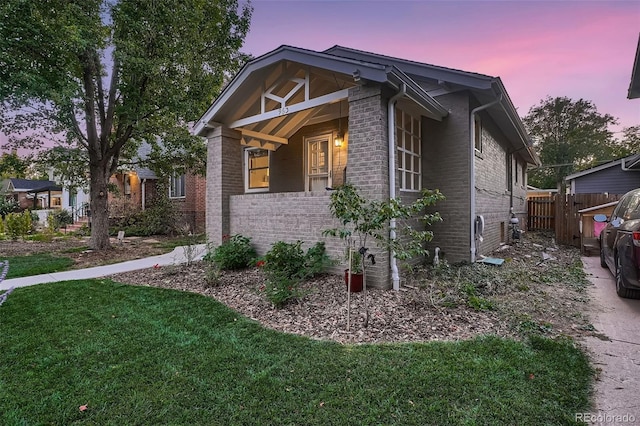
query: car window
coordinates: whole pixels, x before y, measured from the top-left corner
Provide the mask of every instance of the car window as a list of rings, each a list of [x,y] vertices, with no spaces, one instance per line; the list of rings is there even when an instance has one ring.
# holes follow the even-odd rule
[[[629,198],[628,204],[623,214],[623,218],[626,220],[640,219],[640,192],[634,192]]]
[[[622,216],[626,210],[626,208],[629,203],[630,197],[628,196],[624,196],[618,203],[611,216],[611,220],[615,220],[617,218],[622,217]]]

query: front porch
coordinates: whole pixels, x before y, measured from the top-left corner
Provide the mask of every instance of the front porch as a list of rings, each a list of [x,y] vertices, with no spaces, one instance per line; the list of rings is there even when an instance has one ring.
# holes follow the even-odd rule
[[[194,133],[207,138],[207,235],[211,244],[220,245],[224,235],[241,234],[251,238],[262,255],[277,241],[293,242],[301,240],[308,244],[325,241],[330,256],[342,260],[345,245],[342,241],[321,236],[323,230],[340,226],[332,218],[329,211],[330,189],[348,182],[356,186],[365,198],[376,200],[419,192],[422,187],[422,119],[441,120],[447,112],[410,79],[395,69],[371,63],[357,62],[334,56],[285,46],[248,64],[235,78],[194,127]],[[377,264],[368,276],[370,283],[382,287],[389,287],[389,254],[377,249]]]

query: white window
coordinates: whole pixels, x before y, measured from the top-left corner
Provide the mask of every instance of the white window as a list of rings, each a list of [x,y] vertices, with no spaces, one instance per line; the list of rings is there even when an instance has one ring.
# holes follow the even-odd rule
[[[397,159],[398,169],[400,173],[399,179],[400,189],[404,191],[421,191],[421,128],[420,119],[414,117],[400,109],[396,109],[396,128],[397,150]]]
[[[332,154],[331,149],[333,145],[333,134],[326,134],[317,136],[311,137],[305,139],[305,144],[307,163],[306,161],[305,191],[323,191],[332,186],[331,171]]]
[[[174,175],[170,178],[169,193],[169,198],[183,198],[186,196],[185,185],[185,175],[183,174],[181,175]]]
[[[483,148],[482,143],[482,125],[480,117],[478,115],[474,115],[474,138],[475,150],[481,153]]]
[[[270,151],[265,149],[253,148],[245,149],[245,192],[265,192],[269,190],[269,173]]]
[[[123,191],[125,195],[131,195],[131,175],[127,173],[126,172],[123,176],[123,181],[124,179],[123,186]]]

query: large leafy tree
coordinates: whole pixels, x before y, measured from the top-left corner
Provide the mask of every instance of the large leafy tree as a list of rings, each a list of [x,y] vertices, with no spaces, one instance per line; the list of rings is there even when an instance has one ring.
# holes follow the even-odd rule
[[[598,113],[596,106],[591,101],[580,99],[576,101],[566,97],[548,97],[532,108],[524,119],[525,125],[541,158],[542,167],[530,173],[529,181],[532,185],[543,188],[564,188],[564,178],[571,173],[591,167],[602,161],[609,161],[614,154],[615,141],[609,126],[618,123],[612,115]]]
[[[0,157],[0,179],[13,178],[25,178],[29,165],[30,157],[21,158],[17,153],[13,152],[14,153],[3,153]]]
[[[252,10],[250,4],[239,5],[237,0],[4,0],[0,6],[0,129],[12,135],[11,143],[32,148],[51,138],[71,149],[82,148],[88,162],[92,218],[91,246],[96,249],[109,248],[107,188],[108,179],[117,170],[122,158],[132,157],[138,144],[145,140],[153,146],[154,158],[163,158],[162,152],[171,154],[169,163],[182,169],[198,166],[197,159],[202,159],[203,143],[190,136],[187,123],[197,118],[219,92],[226,75],[237,70],[246,57],[239,51],[248,30]]]
[[[614,145],[613,150],[613,154],[615,158],[620,158],[634,154],[640,154],[640,125],[623,128],[622,135],[618,143]]]

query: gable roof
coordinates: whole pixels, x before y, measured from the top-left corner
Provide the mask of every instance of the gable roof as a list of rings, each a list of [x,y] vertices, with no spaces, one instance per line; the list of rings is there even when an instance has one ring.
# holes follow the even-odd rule
[[[620,167],[622,171],[636,171],[640,170],[640,154],[635,154],[630,156],[616,160],[588,169],[569,175],[565,177],[565,181],[569,181],[584,176],[595,173],[614,167]]]
[[[427,92],[436,99],[440,95],[448,92],[445,88],[452,90],[470,90],[483,105],[500,98],[500,108],[490,108],[485,111],[501,128],[516,150],[526,150],[525,158],[532,164],[541,165],[540,159],[534,151],[528,134],[500,78],[478,73],[439,66],[373,53],[336,45],[324,52],[334,55],[357,60],[377,62],[391,64],[401,69],[411,78],[419,83],[424,82],[429,82],[436,88]]]
[[[29,192],[50,190],[58,191],[62,189],[53,181],[47,180],[36,180],[13,178],[7,179],[10,181],[8,189],[14,192]]]
[[[194,134],[201,135],[210,121],[222,121],[223,109],[232,96],[242,89],[244,84],[262,86],[265,80],[259,75],[258,71],[266,69],[278,63],[285,61],[341,74],[347,76],[351,79],[370,81],[387,84],[397,88],[403,83],[407,85],[407,96],[431,113],[432,118],[441,119],[447,115],[448,111],[430,96],[414,81],[401,70],[392,65],[387,65],[346,58],[324,53],[286,45],[282,45],[276,49],[261,56],[245,64],[203,115],[194,125]],[[241,92],[240,97],[246,95]]]
[[[437,101],[436,97],[452,90],[470,90],[482,105],[499,99],[499,106],[485,110],[497,124],[511,144],[514,152],[519,152],[525,160],[532,164],[540,165],[540,161],[533,148],[524,126],[499,77],[495,77],[422,63],[358,50],[340,46],[335,46],[322,52],[284,45],[247,63],[224,89],[194,126],[194,135],[206,136],[208,127],[232,122],[231,115],[238,112],[238,104],[255,95],[251,90],[264,87],[266,78],[259,71],[270,71],[275,74],[275,66],[280,63],[292,63],[308,68],[326,71],[340,75],[341,81],[351,86],[361,81],[375,82],[399,90],[404,84],[407,89],[407,97],[421,107],[427,117],[441,121],[449,112]],[[429,84],[436,89],[432,91],[424,88]],[[291,135],[283,134],[274,135],[286,138]]]

